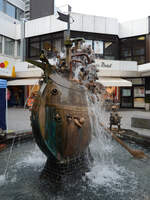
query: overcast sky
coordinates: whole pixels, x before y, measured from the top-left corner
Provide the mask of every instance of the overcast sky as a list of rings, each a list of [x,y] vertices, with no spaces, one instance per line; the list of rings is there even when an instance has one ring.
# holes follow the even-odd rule
[[[150,16],[150,0],[55,0],[55,4],[57,7],[64,8],[60,6],[62,6],[68,4],[72,7],[72,12],[76,12],[86,14],[95,15],[100,16],[117,18],[119,21],[120,22],[128,21],[129,20],[142,18],[148,16]]]

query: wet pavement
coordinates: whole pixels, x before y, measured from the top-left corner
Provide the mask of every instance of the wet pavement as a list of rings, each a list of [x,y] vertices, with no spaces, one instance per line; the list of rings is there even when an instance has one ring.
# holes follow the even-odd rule
[[[27,109],[19,108],[8,108],[8,131],[22,131],[31,130],[30,115],[31,112]]]

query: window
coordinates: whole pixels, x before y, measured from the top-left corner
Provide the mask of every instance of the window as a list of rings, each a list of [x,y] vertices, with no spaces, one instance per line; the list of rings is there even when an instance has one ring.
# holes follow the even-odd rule
[[[137,56],[140,55],[144,55],[145,54],[145,50],[144,47],[135,47],[133,50],[133,55]]]
[[[85,44],[88,48],[89,45],[93,50],[93,41],[91,40],[85,40]]]
[[[24,17],[24,11],[20,10],[22,9],[16,8],[16,17],[15,18],[19,20],[22,20],[20,19]]]
[[[53,41],[55,50],[59,52],[61,51],[61,39],[58,39]]]
[[[112,55],[112,42],[105,42],[105,46],[104,44],[105,50],[105,55]]]
[[[123,48],[121,52],[121,56],[123,57],[127,57],[131,56],[131,49],[129,48]]]
[[[18,40],[17,43],[17,55],[19,58],[20,54],[20,40]]]
[[[123,89],[122,92],[122,96],[125,97],[131,96],[131,89]]]
[[[39,57],[40,53],[40,49],[39,42],[35,43],[31,43],[30,46],[30,55],[31,57],[34,56],[32,57],[37,56]]]
[[[145,48],[146,44],[145,36],[140,36],[138,37],[134,37],[126,39],[122,39],[120,45],[120,50],[121,60],[128,60],[137,61],[139,65],[140,64],[144,64],[146,61],[146,52]]]
[[[124,57],[122,58],[121,59],[121,60],[126,61],[133,61],[132,58],[133,57]]]
[[[0,53],[2,53],[2,36],[0,36]]]
[[[95,54],[103,54],[103,41],[94,41],[94,50]]]
[[[5,47],[4,51],[6,55],[9,55],[14,56],[14,52],[15,42],[14,40],[9,38],[5,38]]]
[[[0,11],[3,11],[3,0],[0,0]]]
[[[115,60],[117,56],[116,54],[117,50],[117,44],[114,42],[110,42],[112,41],[108,42],[105,42],[104,47],[104,59],[113,60]]]
[[[11,17],[16,18],[16,7],[11,4],[7,2],[6,3],[6,14],[7,14]]]
[[[104,56],[104,59],[107,60],[115,60],[115,56]]]

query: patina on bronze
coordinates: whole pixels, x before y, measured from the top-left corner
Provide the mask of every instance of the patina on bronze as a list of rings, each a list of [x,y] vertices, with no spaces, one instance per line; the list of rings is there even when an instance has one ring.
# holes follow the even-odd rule
[[[69,59],[63,59],[63,64],[56,66],[50,64],[45,54],[44,49],[41,53],[40,58],[41,62],[28,60],[31,63],[43,69],[44,73],[39,92],[36,96],[31,112],[31,118],[32,130],[37,143],[40,148],[48,158],[47,162],[44,169],[43,174],[48,171],[50,172],[54,171],[53,175],[54,174],[58,173],[62,175],[65,171],[72,174],[76,171],[82,171],[81,168],[85,167],[85,160],[91,138],[91,128],[90,121],[88,113],[88,108],[86,94],[88,88],[82,84],[82,80],[78,81],[74,80],[73,75],[72,67],[72,63],[76,64],[80,63],[83,67],[91,63],[90,58],[87,53],[80,53],[76,52],[70,56],[70,52],[72,51],[71,46],[67,44],[67,50],[69,47],[69,56],[72,60],[69,62],[70,64],[65,65],[64,61]],[[63,164],[63,170],[61,170],[62,166]],[[58,57],[61,61],[59,55]],[[78,59],[81,57],[83,59]],[[71,44],[71,41],[68,43]],[[86,85],[88,84],[86,81]]]
[[[78,84],[74,82],[69,81],[65,79],[58,74],[53,74],[46,84],[44,82],[42,85],[38,95],[36,98],[32,108],[32,113],[31,118],[34,136],[38,139],[40,134],[45,145],[44,152],[46,149],[46,156],[49,156],[49,152],[53,154],[56,159],[62,161],[83,152],[87,148],[91,138],[91,130],[86,101],[85,92],[84,88],[80,88]],[[39,146],[43,152],[43,144],[41,147],[41,141],[39,141]],[[35,125],[36,127],[36,131],[34,131]]]

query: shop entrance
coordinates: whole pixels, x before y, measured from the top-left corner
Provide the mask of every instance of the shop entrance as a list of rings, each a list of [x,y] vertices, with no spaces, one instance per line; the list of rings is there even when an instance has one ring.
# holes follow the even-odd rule
[[[125,108],[133,108],[133,91],[131,87],[122,87],[124,88],[120,88],[120,95],[121,93],[120,98],[120,107]]]
[[[7,93],[8,107],[23,107],[24,105],[24,93],[25,91],[24,86],[9,86],[7,89]]]

